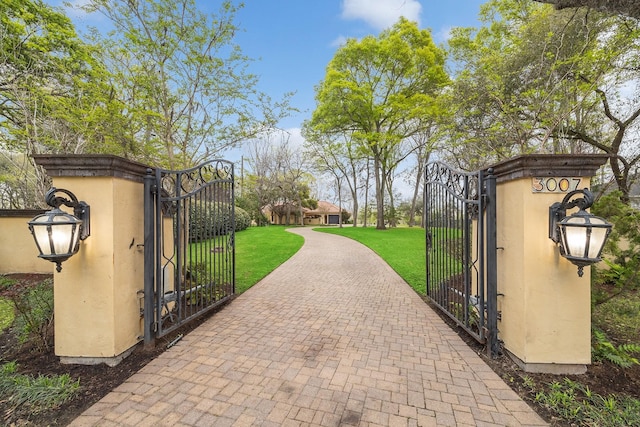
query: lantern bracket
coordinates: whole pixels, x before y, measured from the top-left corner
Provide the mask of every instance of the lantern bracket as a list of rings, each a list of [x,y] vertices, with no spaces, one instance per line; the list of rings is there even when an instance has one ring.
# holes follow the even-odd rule
[[[60,189],[53,187],[45,194],[45,202],[50,206],[59,209],[61,205],[63,205],[73,209],[75,217],[82,221],[79,239],[84,240],[90,236],[90,207],[85,201],[78,201],[77,197],[71,192],[65,189]],[[63,193],[70,198],[56,196],[56,193]]]
[[[566,210],[576,207],[583,211],[591,207],[594,201],[594,196],[592,192],[586,188],[579,190],[574,190],[570,192],[563,198],[562,202],[557,202],[549,207],[549,238],[556,243],[559,243],[560,239],[558,233],[558,224],[566,215]],[[571,199],[578,194],[582,194],[584,196],[573,200]]]

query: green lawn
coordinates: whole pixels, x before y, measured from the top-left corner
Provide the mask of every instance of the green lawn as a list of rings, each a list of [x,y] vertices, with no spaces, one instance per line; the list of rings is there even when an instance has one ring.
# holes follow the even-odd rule
[[[11,326],[14,320],[14,304],[9,300],[5,298],[0,298],[0,332],[1,332],[8,327]],[[0,289],[4,289],[8,288],[14,284],[14,281],[4,276],[0,276]]]
[[[317,228],[318,231],[341,235],[357,241],[372,249],[380,256],[419,294],[425,295],[426,271],[426,260],[425,230],[419,227],[411,228],[392,228],[385,230],[380,230],[370,227],[366,228],[358,227],[346,227],[342,228]]]
[[[236,233],[236,294],[244,292],[288,259],[300,249],[304,242],[303,237],[293,233],[287,232],[285,226],[270,226],[266,227],[252,227]]]
[[[4,298],[0,298],[0,332],[1,332],[12,324],[14,319],[14,306],[12,302]]]

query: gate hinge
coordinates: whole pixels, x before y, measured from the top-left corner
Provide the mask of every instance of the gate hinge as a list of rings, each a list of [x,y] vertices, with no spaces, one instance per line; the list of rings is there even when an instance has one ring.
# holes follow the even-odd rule
[[[144,290],[138,290],[136,293],[139,303],[139,311],[141,319],[143,316],[144,318]]]

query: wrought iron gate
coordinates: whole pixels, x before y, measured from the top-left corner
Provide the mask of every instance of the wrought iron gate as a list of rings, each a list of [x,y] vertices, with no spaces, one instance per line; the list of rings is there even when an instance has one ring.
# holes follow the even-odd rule
[[[493,355],[498,351],[497,328],[496,235],[496,188],[492,170],[469,173],[453,169],[439,161],[427,164],[425,180],[424,208],[427,250],[426,269],[426,293],[429,299],[458,325],[480,342],[486,344],[488,353]]]
[[[234,177],[233,164],[224,160],[211,160],[197,167],[181,171],[174,171],[161,169],[149,170],[145,179],[145,258],[144,323],[145,343],[150,343],[157,337],[161,337],[229,300],[235,292],[235,252]]]

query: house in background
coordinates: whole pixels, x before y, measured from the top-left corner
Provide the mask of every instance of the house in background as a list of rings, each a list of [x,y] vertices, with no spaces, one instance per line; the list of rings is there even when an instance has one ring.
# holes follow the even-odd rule
[[[303,209],[303,217],[305,225],[336,225],[340,224],[340,209],[332,203],[325,201],[318,201],[317,208],[312,210],[308,209]]]
[[[307,225],[338,225],[340,222],[340,209],[332,203],[325,201],[318,201],[317,209],[302,208],[302,224]],[[301,211],[299,207],[293,204],[284,204],[280,205],[266,206],[262,211],[271,224],[279,225],[290,224],[290,225],[301,224],[300,217]],[[287,215],[290,220],[287,222]]]

